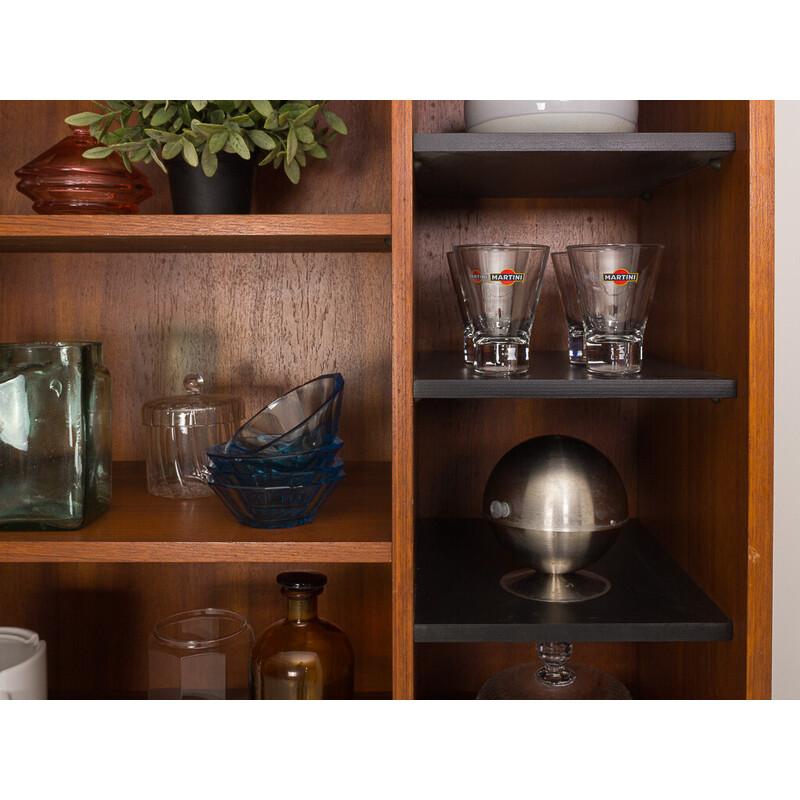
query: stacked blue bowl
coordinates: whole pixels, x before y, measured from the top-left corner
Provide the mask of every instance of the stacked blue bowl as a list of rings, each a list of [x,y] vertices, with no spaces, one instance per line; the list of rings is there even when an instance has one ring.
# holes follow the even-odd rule
[[[344,442],[337,436],[344,382],[340,373],[318,377],[278,398],[245,423],[227,443],[215,445],[208,450],[207,483],[214,493],[241,524],[261,528],[287,528],[310,523],[344,476],[343,461],[337,456]]]

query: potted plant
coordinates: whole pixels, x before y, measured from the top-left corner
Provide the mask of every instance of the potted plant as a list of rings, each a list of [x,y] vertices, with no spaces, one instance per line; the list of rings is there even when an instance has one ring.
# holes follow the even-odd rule
[[[346,125],[339,116],[325,107],[327,101],[205,100],[115,100],[97,104],[100,111],[85,111],[66,118],[67,124],[87,126],[100,145],[84,152],[82,157],[100,159],[117,152],[130,170],[131,163],[154,161],[169,174],[174,213],[249,213],[255,166],[271,163],[275,169],[281,168],[292,183],[297,184],[308,159],[325,159],[329,157],[327,146],[339,134],[347,134]]]

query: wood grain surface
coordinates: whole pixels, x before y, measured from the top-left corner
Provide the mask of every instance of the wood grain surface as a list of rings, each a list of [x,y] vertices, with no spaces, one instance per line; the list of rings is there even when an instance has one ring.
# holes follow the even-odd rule
[[[140,411],[145,401],[184,393],[183,376],[195,372],[204,375],[206,392],[235,394],[243,399],[247,418],[285,392],[323,373],[342,372],[345,384],[340,436],[346,443],[342,456],[348,460],[390,460],[391,376],[390,350],[391,310],[390,255],[373,254],[89,254],[0,254],[0,341],[100,341],[113,382],[113,454],[116,461],[144,461],[146,439]]]
[[[275,580],[279,571],[308,568],[327,574],[328,582],[319,602],[319,614],[340,626],[350,638],[355,654],[355,683],[357,692],[391,692],[391,568],[389,564],[348,564],[305,561],[284,563],[166,564],[125,563],[0,564],[0,618],[3,624],[35,630],[47,643],[48,689],[51,697],[68,696],[107,699],[140,698],[147,689],[147,640],[156,622],[173,613],[199,608],[216,607],[244,613],[256,635],[285,615],[285,601]]]
[[[736,133],[737,151],[723,161],[720,171],[703,170],[656,194],[642,209],[642,237],[667,244],[663,272],[658,285],[647,335],[647,346],[657,353],[697,368],[722,372],[738,380],[738,398],[715,404],[703,401],[641,402],[638,445],[639,516],[735,624],[732,643],[701,645],[641,645],[641,677],[646,693],[652,697],[724,698],[764,698],[770,695],[772,468],[772,182],[771,152],[773,133],[770,104],[732,102],[643,103],[641,124],[656,130],[731,130]]]
[[[112,472],[112,502],[108,512],[78,531],[50,531],[0,532],[0,561],[200,562],[275,562],[296,561],[387,562],[391,560],[391,468],[388,462],[346,462],[344,466],[345,475],[311,523],[293,528],[261,529],[239,524],[217,497],[182,499],[156,497],[147,493],[145,465],[137,462],[116,462]]]
[[[774,101],[750,103],[750,200],[749,255],[750,262],[749,357],[750,386],[749,393],[748,470],[749,474],[748,557],[748,628],[747,697],[754,699],[771,698],[772,628],[772,602],[774,446],[774,325],[775,245],[774,241],[775,183]]]
[[[207,392],[239,394],[249,416],[292,387],[322,373],[340,370],[346,381],[341,427],[344,463],[378,462],[338,490],[304,533],[267,535],[245,531],[210,497],[206,516],[176,509],[162,512],[141,490],[120,486],[117,508],[78,535],[10,534],[3,545],[9,558],[145,560],[171,563],[17,563],[0,565],[0,621],[37,630],[48,642],[50,687],[54,696],[139,697],[146,688],[146,637],[157,619],[180,610],[217,605],[246,613],[257,632],[282,615],[282,600],[273,581],[280,568],[319,568],[330,576],[320,610],[347,630],[356,651],[356,688],[363,693],[392,691],[391,496],[391,257],[386,239],[391,233],[391,176],[389,103],[373,101],[330,102],[351,131],[331,144],[331,162],[310,165],[296,188],[272,170],[258,171],[253,212],[287,217],[198,220],[172,218],[166,176],[153,164],[144,168],[154,192],[138,217],[48,220],[33,213],[30,200],[16,190],[13,172],[69,133],[63,117],[90,106],[87,101],[4,101],[0,106],[0,214],[6,215],[0,266],[0,341],[89,339],[104,342],[104,360],[113,378],[114,459],[141,462],[146,454],[140,407],[148,399],[181,393],[184,374],[203,373]],[[67,252],[8,252],[26,247],[45,251],[56,247]],[[110,249],[106,238],[117,236],[113,252],[79,252]],[[292,253],[251,252],[256,246],[264,250],[285,249]],[[243,563],[172,563],[193,560]],[[335,563],[342,559],[383,563]]]
[[[392,435],[393,623],[393,695],[395,699],[413,699],[414,693],[413,593],[415,496],[414,491],[414,425],[413,402],[414,350],[415,336],[414,297],[413,177],[412,168],[412,104],[408,101],[393,101],[392,106],[392,243],[393,247],[392,290]]]
[[[335,214],[217,215],[102,215],[0,216],[0,252],[192,252],[197,253],[238,252],[388,252],[390,246],[391,218],[389,214]]]

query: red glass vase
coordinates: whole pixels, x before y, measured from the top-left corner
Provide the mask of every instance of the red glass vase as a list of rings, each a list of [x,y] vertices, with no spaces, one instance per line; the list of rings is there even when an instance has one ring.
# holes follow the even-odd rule
[[[139,214],[138,204],[153,195],[146,176],[134,168],[129,173],[117,152],[99,160],[82,158],[82,154],[99,143],[90,135],[88,127],[70,126],[73,133],[15,172],[19,180],[16,187],[19,191],[34,200],[33,209],[38,214]]]

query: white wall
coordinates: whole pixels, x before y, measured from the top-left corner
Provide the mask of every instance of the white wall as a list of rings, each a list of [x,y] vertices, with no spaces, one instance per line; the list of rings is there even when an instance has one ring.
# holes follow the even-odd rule
[[[775,200],[776,208],[775,227],[775,435],[773,637],[773,699],[800,699],[800,334],[797,329],[800,310],[800,101],[777,101],[775,112]]]

